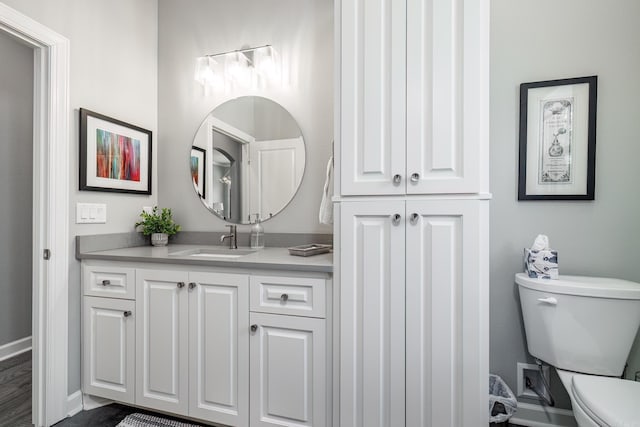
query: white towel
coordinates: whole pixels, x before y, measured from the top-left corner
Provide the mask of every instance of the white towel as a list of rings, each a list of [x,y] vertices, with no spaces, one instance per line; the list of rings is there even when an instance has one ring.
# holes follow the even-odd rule
[[[333,207],[332,203],[333,191],[333,156],[331,156],[328,162],[326,170],[326,177],[319,213],[319,222],[322,224],[333,224]]]

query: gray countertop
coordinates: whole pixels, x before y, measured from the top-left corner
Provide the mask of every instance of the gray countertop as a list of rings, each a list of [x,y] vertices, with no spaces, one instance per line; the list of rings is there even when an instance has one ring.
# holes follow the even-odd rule
[[[181,252],[200,248],[221,249],[223,246],[172,244],[164,247],[139,246],[105,250],[91,251],[78,251],[77,259],[86,259],[131,262],[145,262],[169,264],[200,265],[217,267],[300,271],[305,272],[320,272],[331,273],[333,269],[333,253],[328,253],[306,257],[294,256],[290,255],[287,248],[271,247],[258,250],[252,253],[235,258],[201,258],[183,255],[170,255],[175,252]],[[230,254],[234,250],[229,250]]]

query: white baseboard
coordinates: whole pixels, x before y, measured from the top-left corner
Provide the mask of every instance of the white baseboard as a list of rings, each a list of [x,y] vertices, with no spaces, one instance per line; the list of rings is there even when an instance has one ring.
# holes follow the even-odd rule
[[[32,346],[32,340],[30,336],[0,346],[0,361],[5,360],[31,350]]]
[[[518,402],[518,406],[517,411],[509,421],[510,423],[528,427],[577,427],[575,419],[571,410],[561,409],[533,404]]]
[[[83,404],[82,393],[80,389],[67,397],[67,413],[69,417],[71,417],[83,410]]]
[[[94,409],[111,404],[113,400],[103,398],[87,394],[83,394],[82,397],[83,409],[86,411]]]

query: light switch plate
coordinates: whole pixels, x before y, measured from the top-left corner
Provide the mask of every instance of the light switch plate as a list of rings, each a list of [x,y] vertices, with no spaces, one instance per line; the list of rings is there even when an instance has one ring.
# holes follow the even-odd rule
[[[76,223],[80,224],[83,223],[106,223],[107,215],[107,209],[106,204],[84,203],[76,203]]]

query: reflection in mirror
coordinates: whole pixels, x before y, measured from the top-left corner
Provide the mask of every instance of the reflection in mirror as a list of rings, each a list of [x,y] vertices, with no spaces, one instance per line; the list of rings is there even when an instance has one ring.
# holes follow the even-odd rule
[[[205,118],[194,138],[191,154],[191,177],[195,190],[203,204],[213,213],[226,221],[241,224],[267,220],[283,210],[296,194],[303,177],[305,165],[305,147],[300,128],[288,111],[275,102],[262,97],[246,96],[227,101],[216,108]]]

